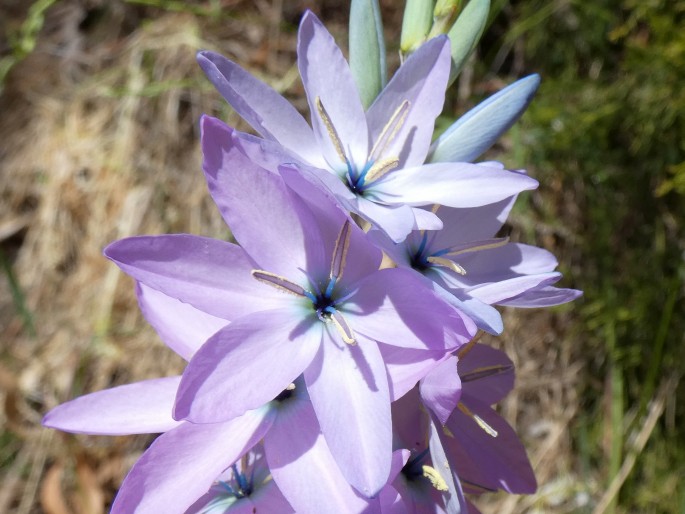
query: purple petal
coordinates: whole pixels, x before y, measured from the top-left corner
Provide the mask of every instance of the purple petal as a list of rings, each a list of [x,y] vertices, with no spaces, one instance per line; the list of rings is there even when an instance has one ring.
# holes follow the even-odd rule
[[[188,419],[193,422],[210,423],[231,419],[272,400],[300,375],[313,359],[321,342],[321,323],[312,312],[307,318],[300,309],[292,308],[260,312],[239,319],[217,333],[194,355],[184,373],[178,393],[174,414],[175,419]]]
[[[454,468],[445,452],[443,445],[443,434],[442,427],[437,427],[433,419],[431,419],[429,431],[429,446],[432,464],[434,468],[444,480],[448,490],[440,495],[445,503],[445,512],[448,514],[460,514],[466,510],[466,502],[459,478],[456,473]],[[437,495],[437,491],[432,491],[434,495]]]
[[[499,303],[505,306],[524,308],[528,308],[547,307],[559,305],[572,301],[582,296],[583,292],[578,290],[550,287],[544,287],[528,291],[517,297]]]
[[[444,227],[442,231],[437,232],[430,247],[437,250],[454,246],[458,244],[472,241],[476,241],[493,238],[505,222],[516,199],[515,196],[484,206],[461,209],[457,208],[440,207],[437,212],[438,217],[443,221]]]
[[[153,379],[116,387],[85,395],[65,403],[51,410],[43,419],[44,426],[68,432],[98,435],[123,435],[165,432],[179,426],[181,422],[174,420],[171,415],[175,396],[181,377],[166,377],[168,378]]]
[[[319,165],[323,163],[313,132],[305,120],[289,102],[269,86],[255,78],[241,67],[218,54],[204,50],[197,55],[198,62],[216,88],[231,106],[256,130],[263,136],[279,143],[315,165]]]
[[[275,482],[297,512],[307,513],[328,512],[362,512],[366,513],[379,512],[370,505],[369,501],[362,498],[347,484],[327,446],[322,435],[311,403],[307,399],[290,402],[287,407],[278,410],[278,416],[272,429],[265,435],[264,444],[268,464]]]
[[[235,319],[255,311],[277,308],[292,300],[275,290],[271,291],[252,277],[251,272],[255,265],[240,247],[223,241],[190,235],[139,236],[123,239],[110,244],[104,251],[105,255],[136,280],[161,292],[217,317],[228,320]]]
[[[425,405],[430,408],[437,417],[440,423],[444,425],[449,417],[456,407],[461,397],[461,381],[457,372],[457,356],[451,356],[430,371],[420,382],[420,389],[421,397]]]
[[[469,295],[487,304],[499,304],[532,290],[557,282],[561,277],[561,273],[555,272],[539,274],[519,276],[519,277],[488,283],[482,286],[477,286],[468,290]]]
[[[469,341],[476,332],[476,327],[470,319],[460,316],[454,308],[447,304],[425,285],[424,281],[410,270],[395,268],[380,270],[360,283],[358,293],[347,301],[341,308],[353,330],[379,342],[407,348],[440,350],[456,347]]]
[[[176,299],[162,293],[137,281],[136,290],[138,302],[144,317],[157,332],[163,342],[184,359],[189,360],[205,341],[221,328],[227,325],[227,320],[210,315]]]
[[[488,489],[501,489],[514,494],[533,494],[537,487],[534,474],[524,448],[513,429],[494,411],[485,404],[474,399],[469,399],[468,408],[482,419],[498,433],[496,437],[491,436],[473,420],[457,409],[447,423],[447,427],[454,436],[442,438],[448,456],[456,468],[457,474],[466,481]]]
[[[264,408],[246,414],[229,422],[197,425],[186,423],[156,439],[134,466],[124,481],[112,507],[112,514],[147,513],[152,514],[162,512],[169,514],[182,513],[207,491],[217,477],[228,467],[262,438],[273,422],[272,411]]]
[[[500,201],[523,191],[535,189],[539,183],[526,175],[493,167],[464,163],[437,163],[410,168],[401,169],[390,173],[373,184],[368,190],[368,195],[373,199],[393,205],[399,203],[417,206],[436,204],[459,208],[476,207]]]
[[[380,352],[374,341],[364,340],[355,345],[340,346],[334,342],[337,338],[324,336],[324,341],[315,360],[305,372],[305,379],[313,405],[327,443],[342,473],[350,484],[366,497],[375,496],[388,480],[392,456],[390,402],[386,372]]]
[[[302,18],[298,35],[298,65],[309,103],[314,132],[329,164],[336,170],[347,169],[335,150],[327,128],[318,111],[316,99],[320,99],[343,145],[343,150],[353,162],[363,166],[367,159],[368,147],[368,129],[362,104],[348,64],[339,48],[330,34],[312,12],[308,10]]]
[[[514,364],[503,351],[488,346],[484,344],[475,344],[459,359],[458,370],[462,384],[462,398],[466,402],[473,398],[487,405],[491,405],[500,401],[513,389],[515,377]]]
[[[389,120],[389,116],[406,100],[411,104],[406,120],[390,145],[381,157],[396,157],[400,159],[400,167],[418,166],[424,162],[431,142],[436,118],[441,113],[444,102],[443,92],[447,85],[451,65],[449,40],[445,37],[437,37],[423,45],[407,59],[380,94],[368,111],[367,118],[372,142],[376,140]]]
[[[321,236],[313,216],[300,201],[296,201],[280,176],[257,166],[244,155],[225,132],[230,129],[212,118],[204,117],[201,125],[202,129],[203,167],[211,194],[237,241],[261,269],[284,276],[292,280],[305,279],[300,269],[318,271],[328,266],[321,249]]]
[[[391,401],[394,401],[404,396],[432,369],[448,356],[443,349],[439,351],[420,350],[378,343],[385,363],[389,379]]]
[[[323,253],[328,256],[333,255],[334,249],[338,234],[345,221],[350,219],[346,212],[339,208],[335,208],[336,200],[331,193],[311,182],[295,168],[281,167],[279,171],[288,185],[308,206],[314,215],[322,233],[328,236],[322,238]],[[382,251],[373,244],[365,233],[354,224],[351,227],[350,244],[343,276],[340,283],[343,287],[355,283],[367,275],[379,269],[382,259]],[[331,178],[331,174],[326,174]]]
[[[355,212],[367,221],[384,232],[395,242],[403,241],[412,230],[417,227],[418,221],[415,216],[412,208],[406,205],[386,205],[369,200],[363,197],[358,197]],[[425,222],[425,217],[420,215],[421,220]]]

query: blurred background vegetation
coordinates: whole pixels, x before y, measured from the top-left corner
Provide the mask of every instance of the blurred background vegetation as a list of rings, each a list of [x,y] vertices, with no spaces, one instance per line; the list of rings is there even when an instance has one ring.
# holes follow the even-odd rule
[[[348,8],[346,0],[34,0],[0,0],[0,399],[0,512],[103,513],[126,471],[151,438],[77,438],[40,429],[40,416],[55,405],[84,392],[179,371],[183,364],[162,346],[137,312],[131,284],[99,255],[105,243],[135,233],[189,232],[222,238],[228,234],[207,196],[200,170],[196,125],[200,113],[209,112],[247,130],[212,89],[193,61],[196,49],[210,48],[228,55],[306,109],[295,65],[295,33],[302,10],[313,8],[345,48]],[[585,290],[584,299],[553,311],[505,311],[506,333],[490,343],[504,347],[517,364],[518,388],[501,408],[526,442],[540,482],[539,494],[526,498],[496,496],[480,500],[484,512],[685,513],[685,390],[681,379],[685,357],[685,0],[493,0],[490,24],[473,57],[448,95],[442,126],[510,82],[534,71],[543,77],[542,86],[527,113],[487,156],[527,170],[541,182],[540,190],[520,199],[510,221],[513,238],[553,250],[566,277],[561,285]],[[396,66],[403,2],[384,0],[382,6],[391,66]]]

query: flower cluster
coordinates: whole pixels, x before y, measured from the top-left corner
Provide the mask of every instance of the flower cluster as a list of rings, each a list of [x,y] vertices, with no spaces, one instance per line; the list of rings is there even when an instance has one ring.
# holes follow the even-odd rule
[[[211,52],[200,52],[198,62],[225,99],[262,137],[241,133],[208,115],[201,118],[203,167],[210,193],[238,244],[185,234],[131,237],[110,244],[104,254],[135,280],[141,311],[168,346],[189,362],[182,376],[143,381],[83,396],[53,409],[44,419],[44,425],[75,433],[103,434],[162,433],[134,465],[117,495],[111,512],[174,513],[406,513],[477,512],[463,494],[502,489],[511,493],[531,493],[537,485],[525,452],[512,429],[491,407],[513,387],[513,365],[502,352],[475,342],[483,331],[498,335],[504,327],[495,305],[534,307],[570,302],[580,292],[552,287],[560,278],[554,257],[546,251],[497,236],[518,193],[538,186],[533,178],[495,162],[471,163],[520,115],[538,85],[537,76],[524,78],[472,110],[432,144],[434,121],[441,111],[453,64],[449,38],[438,36],[417,47],[366,109],[353,74],[333,38],[310,11],[301,19],[297,60],[311,111],[311,125],[280,95],[233,62]]]

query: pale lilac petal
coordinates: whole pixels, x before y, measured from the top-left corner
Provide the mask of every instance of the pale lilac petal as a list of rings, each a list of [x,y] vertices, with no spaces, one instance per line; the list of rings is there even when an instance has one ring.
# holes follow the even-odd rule
[[[264,444],[268,464],[275,482],[297,512],[306,513],[332,512],[341,513],[373,513],[378,512],[367,500],[362,498],[347,484],[325,442],[311,404],[307,399],[299,399],[289,403],[287,407],[278,410],[278,416],[272,429],[265,435]]]
[[[228,324],[227,320],[213,316],[145,285],[137,281],[136,290],[139,306],[144,317],[156,331],[164,343],[186,360],[190,360],[192,356],[209,337]]]
[[[331,207],[336,204],[336,200],[332,193],[312,182],[297,169],[283,166],[279,171],[288,185],[308,206],[316,219],[322,234],[329,234],[322,241],[323,253],[328,256],[333,256],[337,236],[345,221],[351,220],[346,211]],[[339,282],[342,287],[355,283],[365,276],[379,269],[382,259],[382,252],[369,240],[368,236],[353,223],[351,227],[350,241],[343,276]],[[335,179],[331,174],[325,174]]]
[[[112,507],[112,514],[129,514],[133,512],[144,514],[156,514],[162,512],[166,514],[181,514],[206,492],[220,474],[262,438],[273,422],[272,412],[266,408],[244,413],[246,414],[229,422],[197,425],[186,423],[158,437],[129,472],[121,487]]]
[[[385,232],[394,242],[399,242],[405,239],[408,234],[416,227],[418,222],[414,215],[414,211],[409,205],[385,205],[371,201],[363,197],[358,197],[355,212],[374,226]],[[425,221],[426,216],[421,216],[421,220]]]
[[[497,168],[465,163],[437,163],[411,168],[406,168],[389,173],[371,186],[368,190],[368,195],[373,199],[393,205],[398,203],[419,206],[435,204],[461,208],[476,207],[500,201],[523,191],[535,189],[539,183],[526,175]]]
[[[342,143],[345,152],[351,160],[362,167],[366,161],[368,150],[368,130],[365,116],[357,88],[348,65],[334,39],[312,12],[307,11],[301,21],[298,36],[298,65],[309,103],[314,132],[329,164],[336,170],[347,168],[334,149],[328,130],[317,110],[316,99],[320,99]]]
[[[438,231],[444,228],[444,222],[437,215],[430,211],[420,208],[412,208],[412,211],[416,220],[414,229],[421,230],[434,230]]]
[[[409,450],[403,449],[393,452],[392,458],[391,471],[389,479],[389,484],[385,486],[379,495],[381,510],[382,514],[411,514],[411,513],[398,491],[391,485],[395,480],[408,460],[411,454]]]
[[[454,437],[443,437],[443,444],[460,477],[466,481],[488,489],[501,489],[514,494],[533,494],[537,487],[534,474],[524,448],[514,430],[507,424],[505,420],[488,406],[471,398],[467,406],[474,414],[478,415],[498,433],[494,438],[486,432],[473,420],[457,409],[446,425]]]
[[[391,116],[404,101],[409,101],[409,109],[406,120],[390,145],[380,156],[387,158],[400,158],[400,167],[418,166],[424,162],[431,142],[436,118],[441,113],[444,102],[444,92],[447,86],[451,64],[449,39],[443,36],[431,40],[414,52],[398,70],[367,112],[367,118],[372,141],[376,141]]]
[[[276,141],[285,147],[296,152],[314,165],[322,164],[321,154],[311,129],[305,120],[289,102],[269,86],[255,78],[240,66],[213,52],[203,51],[198,54],[198,62],[216,88],[237,113],[265,138]]]
[[[286,163],[295,164],[305,166],[312,166],[304,163],[301,157],[293,153],[278,143],[255,136],[251,134],[240,132],[224,124],[220,121],[207,116],[203,116],[203,121],[206,117],[210,123],[216,124],[219,129],[218,133],[225,132],[227,136],[230,135],[236,148],[254,164],[271,172],[276,172],[280,166]]]
[[[442,492],[432,491],[435,496],[440,496],[445,504],[445,512],[448,514],[460,514],[466,510],[466,502],[459,478],[456,473],[453,465],[450,465],[450,460],[446,454],[443,446],[444,432],[441,426],[437,426],[433,419],[431,419],[429,431],[429,446],[432,464],[435,470],[440,474],[448,488],[447,492]]]
[[[534,308],[555,306],[570,302],[578,298],[583,295],[583,291],[572,289],[559,288],[551,287],[540,287],[526,292],[514,298],[500,302],[500,305],[521,308]]]
[[[432,287],[436,294],[452,305],[459,311],[471,318],[478,328],[492,334],[497,335],[501,334],[504,328],[502,318],[499,312],[493,307],[476,298],[473,298],[459,289],[448,290],[439,285],[446,283],[440,278],[448,272],[440,272],[436,273],[432,270],[426,275],[430,278],[438,279],[435,281],[431,281]]]
[[[360,283],[358,293],[347,301],[341,308],[353,330],[379,342],[409,348],[436,350],[454,348],[469,341],[475,334],[476,328],[471,320],[462,316],[452,307],[439,298],[425,283],[423,279],[410,270],[395,268],[380,270]]]
[[[181,377],[178,376],[148,380],[116,387],[85,395],[65,403],[51,410],[43,419],[44,426],[68,432],[98,435],[123,435],[165,432],[179,426],[180,422],[173,419],[171,415],[175,396]]]
[[[444,350],[440,351],[420,350],[378,343],[385,363],[389,379],[391,400],[394,401],[402,397],[415,386],[420,379],[449,355]]]
[[[518,243],[509,243],[501,247],[478,251],[468,252],[458,256],[456,260],[467,270],[467,278],[482,283],[507,279],[519,274],[531,275],[552,272],[559,265],[556,257],[550,252],[542,248]]]
[[[560,272],[538,274],[519,276],[519,277],[488,283],[482,286],[477,286],[468,290],[469,295],[487,304],[500,304],[505,301],[512,299],[529,291],[535,289],[557,282],[562,276]]]
[[[431,370],[420,382],[420,393],[424,404],[431,409],[438,419],[443,426],[456,407],[461,397],[461,381],[457,372],[457,356],[451,356]]]
[[[373,341],[362,341],[358,344],[338,346],[336,337],[325,337],[315,360],[305,372],[305,379],[312,403],[327,443],[346,480],[362,494],[367,497],[375,496],[386,483],[390,472],[392,445],[390,402],[387,377],[380,351]]]
[[[395,439],[394,446],[397,449],[406,449],[411,450],[412,454],[417,455],[426,449],[427,443],[426,437],[430,426],[430,420],[426,411],[420,408],[420,402],[419,387],[414,387],[408,393],[392,403],[392,415],[393,431]]]
[[[242,153],[226,132],[228,128],[213,118],[204,117],[201,123],[202,131],[203,167],[211,194],[237,241],[261,269],[298,281],[306,279],[299,269],[322,270],[329,265],[324,257],[320,242],[321,235],[312,214],[299,201],[295,201],[291,192],[280,176],[257,166]]]
[[[238,319],[214,335],[193,357],[187,367],[180,385],[173,417],[201,423],[211,423],[231,419],[272,400],[300,375],[313,359],[321,342],[322,324],[313,312],[306,317],[303,309],[292,308],[260,312]]]
[[[440,207],[437,211],[437,216],[443,221],[444,227],[442,231],[437,232],[430,247],[436,251],[445,248],[472,241],[478,241],[493,238],[505,222],[516,200],[516,195],[492,204],[476,207],[462,209],[456,208]]]
[[[513,389],[515,377],[514,364],[503,351],[496,349],[484,344],[476,344],[458,361],[458,370],[461,380],[463,402],[467,403],[474,399],[488,405],[494,404],[500,401]]]
[[[241,248],[233,244],[209,238],[182,234],[176,235],[142,236],[123,239],[110,244],[104,251],[105,255],[136,280],[167,295],[178,299],[214,316],[228,320],[235,319],[255,311],[282,307],[290,298],[257,282],[250,274],[255,265]]]
[[[254,504],[253,510],[247,510],[244,514],[252,514],[264,512],[266,514],[270,513],[287,514],[295,513],[296,512],[284,496],[274,481],[272,480],[261,486],[249,496]],[[233,514],[232,509],[229,514]]]

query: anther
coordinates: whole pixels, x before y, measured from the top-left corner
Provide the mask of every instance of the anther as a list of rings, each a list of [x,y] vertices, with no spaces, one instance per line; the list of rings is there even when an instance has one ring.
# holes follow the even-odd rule
[[[301,286],[281,276],[262,270],[252,270],[251,273],[256,280],[269,285],[279,290],[280,291],[302,297],[311,297],[311,293],[306,290]]]
[[[431,264],[438,266],[445,267],[461,275],[466,275],[466,270],[461,266],[455,262],[445,258],[441,257],[433,256],[429,256],[426,260]]]
[[[333,323],[340,334],[344,342],[350,345],[356,345],[356,340],[354,334],[344,318],[340,312],[332,308],[332,312],[329,311],[330,319]]]
[[[349,161],[345,154],[342,142],[320,98],[317,95],[315,102],[318,113],[326,128],[327,132],[336,152],[343,163],[346,163],[350,167]]]
[[[363,177],[363,183],[369,183],[374,182],[382,177],[386,174],[399,166],[399,159],[395,158],[389,158],[387,159],[382,159],[375,162],[373,164]]]
[[[431,483],[434,488],[439,491],[448,491],[449,489],[447,484],[444,479],[436,469],[432,467],[427,465],[423,465],[422,468],[423,472],[423,476],[427,478]]]
[[[404,100],[392,115],[378,137],[369,155],[369,161],[376,161],[392,143],[405,122],[411,105],[408,100]]]
[[[494,438],[498,436],[498,432],[493,428],[479,416],[473,412],[460,401],[457,406],[461,412],[475,421],[481,429],[482,429],[489,435]]]

